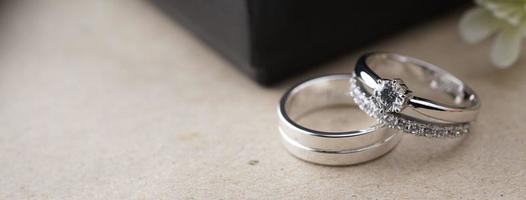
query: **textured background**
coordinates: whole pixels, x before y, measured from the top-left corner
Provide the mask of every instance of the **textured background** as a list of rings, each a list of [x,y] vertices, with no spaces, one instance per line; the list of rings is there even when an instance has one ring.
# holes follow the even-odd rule
[[[65,1],[20,1],[3,4],[0,16],[0,199],[208,199],[212,198],[234,199],[238,198],[295,199],[313,198],[346,199],[353,197],[360,199],[517,199],[526,196],[526,110],[524,102],[526,95],[526,56],[513,68],[505,70],[492,69],[487,57],[491,43],[472,46],[462,43],[457,32],[458,13],[394,37],[362,51],[378,49],[411,55],[443,66],[469,83],[481,96],[483,106],[473,133],[461,141],[434,140],[407,136],[392,153],[369,163],[351,167],[326,167],[309,164],[291,157],[280,145],[275,108],[280,95],[293,83],[312,75],[339,72],[349,72],[358,52],[273,89],[263,89],[248,79],[183,29],[169,20],[152,6],[142,1]]]

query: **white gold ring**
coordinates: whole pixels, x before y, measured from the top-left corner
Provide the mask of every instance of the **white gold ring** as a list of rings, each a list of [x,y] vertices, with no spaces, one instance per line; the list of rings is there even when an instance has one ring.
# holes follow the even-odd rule
[[[358,106],[369,115],[390,128],[395,128],[404,132],[422,136],[443,138],[460,136],[469,132],[471,122],[475,120],[481,103],[474,91],[462,81],[439,67],[421,60],[411,57],[388,53],[371,53],[363,56],[357,62],[353,75],[350,80],[351,84],[350,92]],[[422,81],[433,91],[444,92],[454,103],[447,104],[415,95],[405,84],[403,80],[395,77],[402,73],[412,73],[412,78]],[[373,69],[381,68],[384,66],[388,67],[401,66],[406,71],[395,73],[393,80],[380,77]]]
[[[328,106],[342,105],[356,107],[351,96],[348,91],[349,85],[350,74],[343,74],[341,75],[332,75],[324,76],[308,80],[293,87],[284,94],[278,106],[279,126],[279,130],[281,134],[283,143],[289,152],[300,159],[319,164],[328,165],[348,165],[355,164],[371,160],[385,154],[395,147],[400,140],[401,136],[395,130],[387,128],[382,125],[372,122],[366,128],[362,129],[339,132],[330,132],[317,130],[301,125],[296,120],[306,113]],[[360,109],[356,108],[355,112],[362,112]]]

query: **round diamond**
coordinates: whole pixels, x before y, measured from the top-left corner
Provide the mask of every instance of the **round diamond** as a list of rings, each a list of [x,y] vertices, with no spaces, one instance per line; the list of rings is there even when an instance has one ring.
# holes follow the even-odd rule
[[[407,100],[406,95],[408,91],[404,84],[403,84],[401,80],[378,80],[379,85],[374,91],[374,96],[376,101],[382,109],[386,112],[400,112],[404,107]]]

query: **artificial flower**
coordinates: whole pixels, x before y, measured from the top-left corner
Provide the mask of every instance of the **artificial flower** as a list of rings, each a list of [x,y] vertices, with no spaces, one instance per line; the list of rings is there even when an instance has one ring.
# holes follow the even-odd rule
[[[478,6],[467,11],[462,18],[460,22],[460,32],[465,41],[472,43],[477,43],[487,38],[492,35],[496,34],[496,38],[491,53],[491,60],[497,67],[506,68],[515,63],[519,57],[521,49],[522,38],[526,36],[526,0],[474,0]]]

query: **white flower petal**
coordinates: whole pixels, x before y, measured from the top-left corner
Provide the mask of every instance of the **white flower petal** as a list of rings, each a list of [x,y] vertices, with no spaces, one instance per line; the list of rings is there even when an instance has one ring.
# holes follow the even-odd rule
[[[492,62],[498,67],[502,68],[506,68],[510,66],[518,59],[520,52],[521,48],[521,44],[522,34],[520,29],[516,28],[508,28],[500,32],[497,37],[493,49],[492,47],[491,58]]]
[[[526,20],[523,20],[519,26],[518,27],[518,28],[521,32],[523,37],[526,37]],[[525,8],[526,10],[526,7]]]
[[[486,38],[490,35],[496,31],[499,26],[499,20],[494,17],[490,12],[483,8],[475,8],[466,12],[466,13],[462,18],[460,22],[460,32],[464,40],[470,43],[476,43]]]

